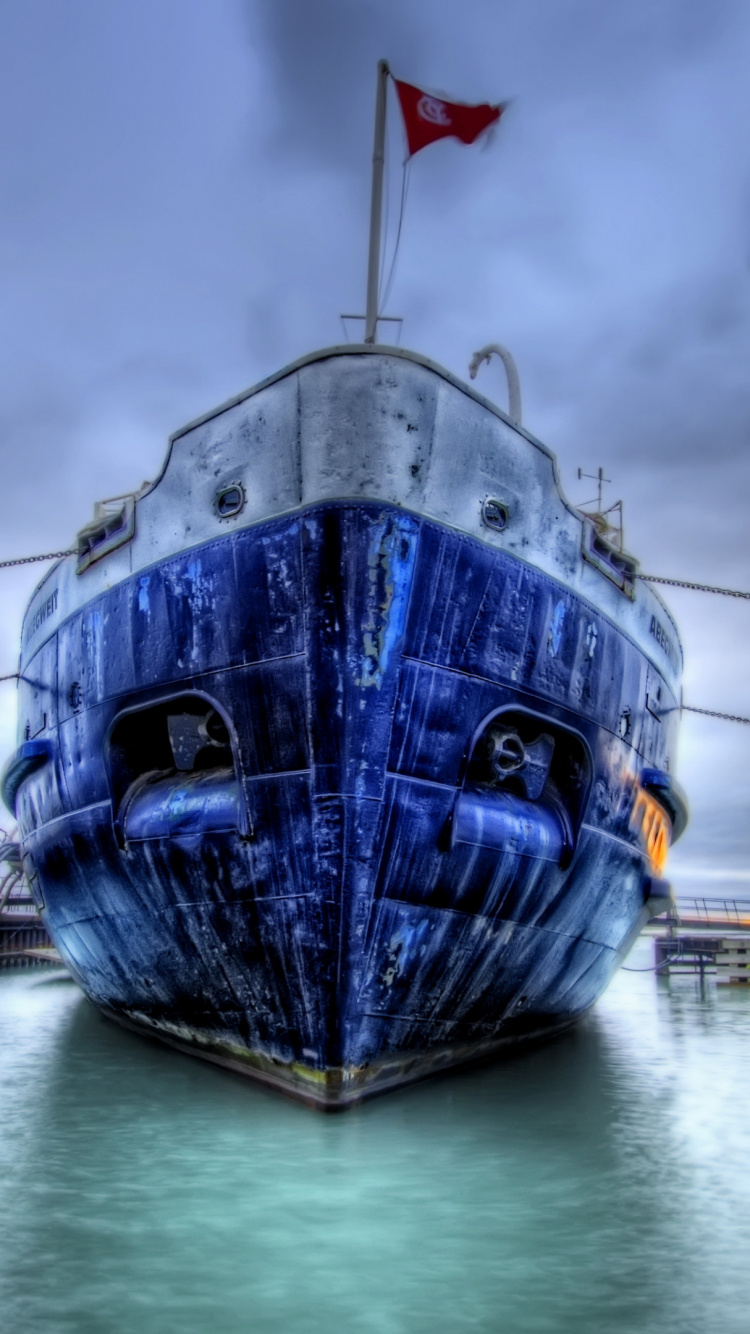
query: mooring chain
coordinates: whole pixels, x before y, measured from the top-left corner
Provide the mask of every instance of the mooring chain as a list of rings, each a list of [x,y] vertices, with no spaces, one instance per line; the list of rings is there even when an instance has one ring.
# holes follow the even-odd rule
[[[646,582],[655,583],[715,594],[746,599],[750,599],[750,591],[743,591],[708,585],[659,576],[639,573],[637,577]],[[9,568],[37,562],[58,559],[77,554],[77,549],[71,549],[51,553],[47,553],[8,560],[0,561],[0,568]]]
[[[25,557],[11,560],[0,561],[0,568],[5,568],[43,561],[57,559],[65,557],[69,555],[77,554],[75,549]]]
[[[743,599],[750,599],[750,592],[731,589],[645,574],[639,574],[638,578],[651,583],[656,583],[719,595],[728,596]],[[717,711],[699,708],[682,704],[681,712],[690,712],[750,726],[750,718],[730,714]]]
[[[715,586],[711,586],[669,578],[644,574],[638,574],[638,578],[646,582],[663,584],[692,590],[744,599],[750,599],[750,592],[736,590]]]
[[[730,589],[646,574],[638,574],[639,578],[646,582],[655,583],[743,599],[750,599],[750,592]],[[12,560],[0,561],[0,569],[25,565],[31,563],[63,558],[67,556],[77,554],[75,549],[25,557]],[[750,726],[750,718],[690,706],[682,704],[681,710]],[[19,679],[19,672],[0,676],[0,682]]]
[[[70,555],[77,554],[75,549],[69,550],[30,556],[9,560],[0,561],[0,569],[4,568],[15,567],[38,562],[62,558]],[[0,683],[12,680],[17,680],[19,677],[19,672],[9,674],[0,676]]]
[[[666,959],[655,965],[643,968],[637,967],[629,967],[622,965],[622,971],[637,972],[643,973],[660,971],[663,968],[679,962],[683,956],[679,953]]]
[[[726,713],[689,706],[683,704],[680,711],[685,712],[685,711],[743,724],[750,725],[750,718],[740,716],[732,715]]]

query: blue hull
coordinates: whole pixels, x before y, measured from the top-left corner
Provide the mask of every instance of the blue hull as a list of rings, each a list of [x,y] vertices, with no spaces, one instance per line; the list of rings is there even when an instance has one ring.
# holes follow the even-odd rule
[[[572,1021],[597,999],[646,916],[652,871],[632,815],[643,768],[663,769],[675,703],[661,677],[660,716],[641,705],[656,669],[614,623],[559,583],[512,555],[394,505],[335,501],[229,533],[124,580],[62,623],[25,669],[26,680],[46,689],[45,742],[28,742],[16,803],[32,886],[57,947],[90,998],[113,1017],[325,1106],[334,1106]],[[525,759],[497,782],[488,777],[487,756],[507,722],[521,736]]]

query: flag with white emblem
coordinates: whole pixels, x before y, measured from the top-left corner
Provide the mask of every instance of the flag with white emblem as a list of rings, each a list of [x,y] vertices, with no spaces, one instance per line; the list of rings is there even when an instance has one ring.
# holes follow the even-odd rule
[[[499,120],[507,104],[491,105],[487,104],[471,105],[449,102],[407,83],[394,79],[404,121],[410,157],[439,138],[455,137],[465,144],[471,144],[492,125]]]

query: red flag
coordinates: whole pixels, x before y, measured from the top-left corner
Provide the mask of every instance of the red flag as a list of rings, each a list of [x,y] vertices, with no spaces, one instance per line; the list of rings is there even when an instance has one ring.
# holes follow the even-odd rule
[[[405,124],[409,153],[413,155],[436,140],[446,137],[455,137],[467,144],[473,143],[483,131],[499,120],[506,104],[491,105],[487,104],[475,105],[447,102],[416,87],[394,79]]]

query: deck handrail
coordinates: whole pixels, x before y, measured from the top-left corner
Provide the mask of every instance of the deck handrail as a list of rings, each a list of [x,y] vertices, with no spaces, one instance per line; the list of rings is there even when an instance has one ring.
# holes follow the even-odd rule
[[[675,901],[678,917],[682,919],[693,917],[699,920],[711,921],[722,920],[750,926],[750,897],[721,896],[713,895],[678,895]]]

